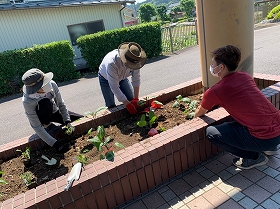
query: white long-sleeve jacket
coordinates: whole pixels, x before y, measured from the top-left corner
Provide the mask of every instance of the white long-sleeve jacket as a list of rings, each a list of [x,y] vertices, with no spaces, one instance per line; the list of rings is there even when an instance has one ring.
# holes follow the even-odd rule
[[[54,146],[53,145],[57,140],[47,133],[40,121],[36,113],[36,105],[37,107],[39,101],[44,98],[32,98],[27,94],[24,93],[22,99],[23,104],[25,111],[25,113],[29,121],[31,126],[39,137],[50,146]],[[68,111],[61,96],[60,92],[56,83],[52,80],[50,82],[52,86],[52,91],[46,94],[46,97],[50,99],[52,101],[53,105],[53,112],[60,111],[61,114],[63,118],[64,122],[69,121],[71,121],[70,118]]]
[[[133,87],[139,87],[140,85],[140,70],[133,70],[129,68],[126,67],[121,60],[119,56],[117,48],[107,54],[103,59],[103,60],[99,67],[99,73],[107,80],[112,91],[120,103],[128,99],[126,97],[121,91],[119,86],[119,82],[130,76],[131,76],[131,82]]]

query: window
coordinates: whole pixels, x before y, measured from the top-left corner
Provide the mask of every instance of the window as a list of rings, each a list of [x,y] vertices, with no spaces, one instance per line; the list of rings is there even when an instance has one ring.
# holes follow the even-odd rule
[[[98,20],[96,21],[83,23],[79,24],[71,25],[67,26],[69,33],[72,45],[74,46],[76,45],[76,41],[79,37],[84,35],[91,34],[101,31],[103,31],[105,30],[103,22],[103,20]]]

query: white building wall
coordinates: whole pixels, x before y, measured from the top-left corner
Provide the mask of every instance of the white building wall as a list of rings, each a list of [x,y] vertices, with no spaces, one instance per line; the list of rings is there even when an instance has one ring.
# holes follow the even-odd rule
[[[66,40],[71,40],[68,32],[67,25],[71,25],[103,19],[105,30],[109,30],[123,27],[120,13],[121,5],[115,4],[110,5],[86,6],[73,7],[34,9],[0,11],[0,29],[1,33],[0,44],[0,52],[8,50],[18,49],[27,47],[31,47],[35,44],[43,44],[55,41]],[[76,58],[80,58],[80,53],[77,47],[73,47],[75,50]]]

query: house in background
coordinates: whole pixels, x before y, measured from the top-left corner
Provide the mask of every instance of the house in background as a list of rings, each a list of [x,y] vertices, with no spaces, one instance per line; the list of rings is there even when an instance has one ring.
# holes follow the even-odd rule
[[[173,7],[175,7],[180,6],[180,2],[176,2],[178,3],[173,3],[169,5],[167,9],[167,13],[165,13],[169,15],[170,14]]]
[[[75,0],[41,1],[12,0],[11,2],[8,0],[0,0],[0,32],[1,30],[0,52],[28,47],[31,47],[35,44],[39,45],[62,40],[69,40],[71,43],[75,52],[75,57],[74,61],[76,65],[76,69],[81,69],[86,67],[86,61],[82,58],[81,53],[76,44],[77,38],[83,35],[90,34],[100,31],[116,29],[117,28],[121,28],[125,26],[125,19],[122,11],[127,3],[134,4],[136,0],[83,0],[79,1]]]
[[[125,24],[126,27],[138,24],[138,20],[136,11],[127,7],[124,7],[123,12]]]

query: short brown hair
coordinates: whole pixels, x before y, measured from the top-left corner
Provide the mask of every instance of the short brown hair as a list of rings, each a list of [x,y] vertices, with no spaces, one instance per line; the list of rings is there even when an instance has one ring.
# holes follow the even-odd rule
[[[236,47],[231,45],[229,45],[222,47],[218,48],[211,53],[212,58],[218,63],[216,64],[220,64],[222,63],[226,65],[229,71],[235,71],[238,66],[241,59],[241,53],[240,49]]]

